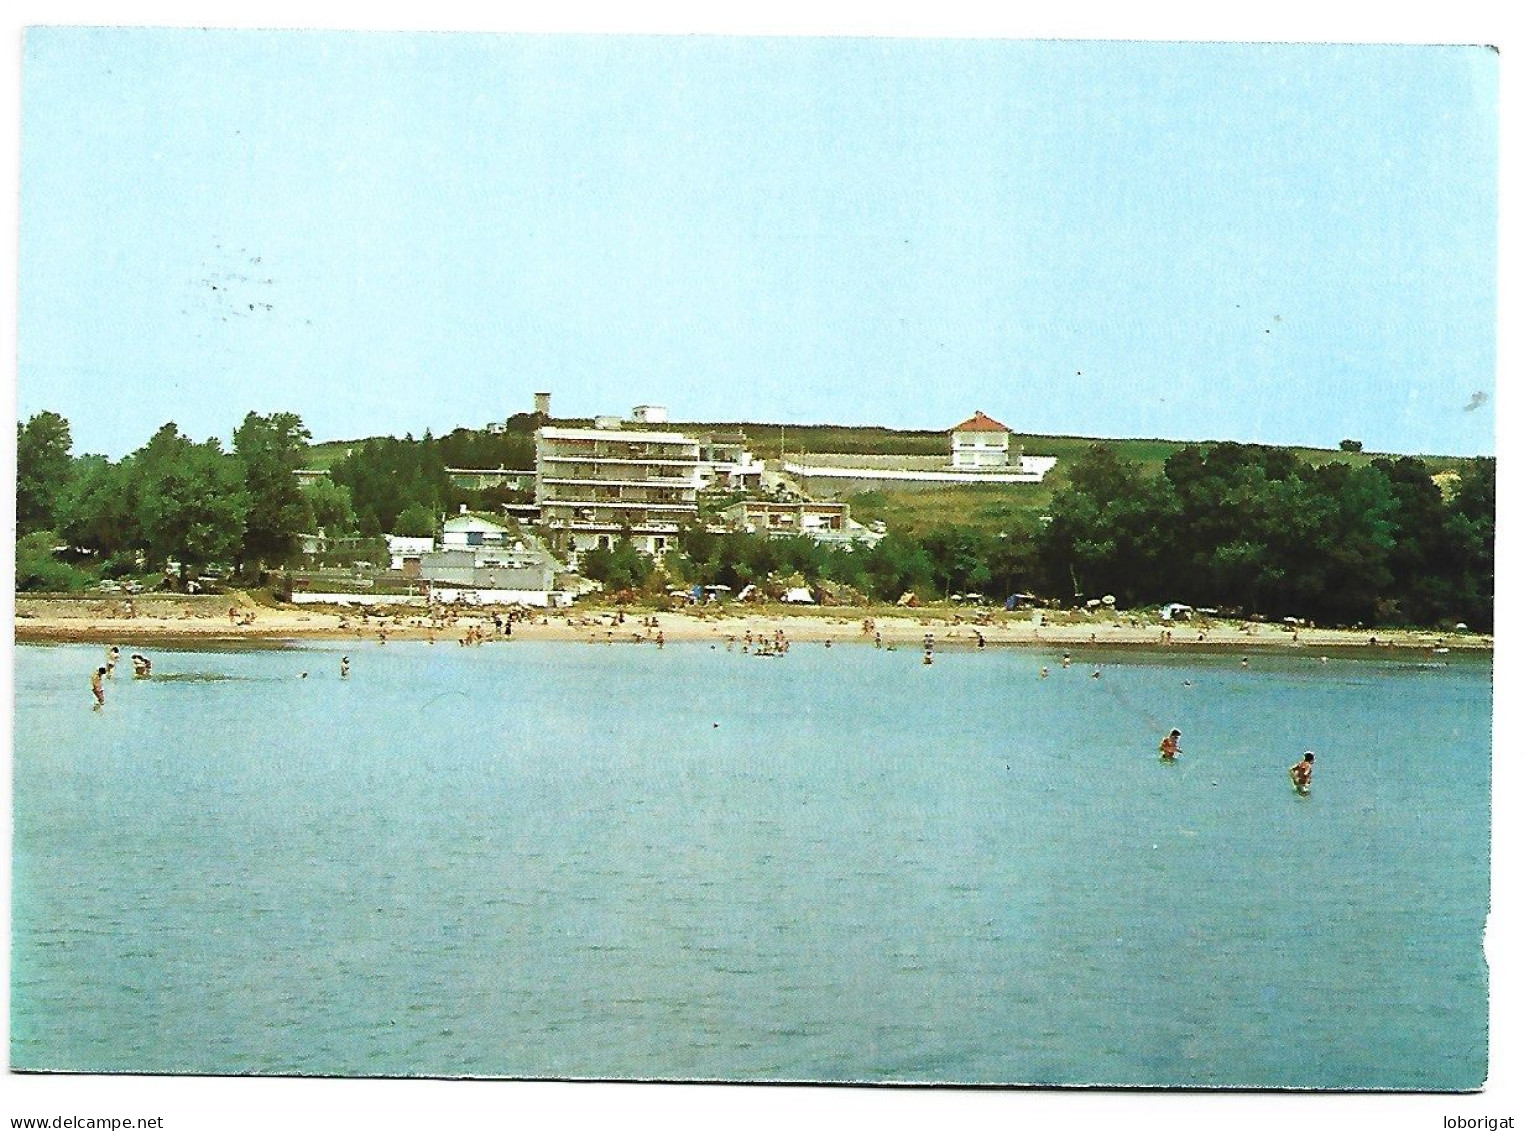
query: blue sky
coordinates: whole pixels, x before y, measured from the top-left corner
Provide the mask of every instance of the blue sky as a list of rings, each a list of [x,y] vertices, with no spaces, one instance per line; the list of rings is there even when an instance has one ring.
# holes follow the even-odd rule
[[[22,418],[49,407],[71,419],[77,451],[129,452],[169,419],[194,436],[229,435],[246,410],[299,412],[319,440],[477,425],[527,409],[534,390],[552,390],[558,414],[587,415],[660,402],[679,420],[825,421],[945,429],[980,408],[1022,432],[1333,444],[1351,436],[1378,450],[1469,455],[1494,451],[1497,57],[1489,49],[923,40],[558,37],[302,32],[31,29],[23,55],[18,406]]]

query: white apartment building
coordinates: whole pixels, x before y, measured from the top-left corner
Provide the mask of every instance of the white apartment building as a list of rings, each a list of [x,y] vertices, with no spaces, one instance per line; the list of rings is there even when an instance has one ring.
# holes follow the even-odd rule
[[[746,436],[737,434],[709,434],[700,439],[700,457],[699,474],[702,489],[717,488],[735,490],[760,488],[764,464],[748,450]]]
[[[661,431],[543,427],[536,431],[536,502],[540,509],[542,530],[555,552],[574,555],[593,548],[609,548],[625,533],[637,549],[657,556],[673,543],[681,525],[697,518],[697,493],[700,488],[700,441],[684,434]]]

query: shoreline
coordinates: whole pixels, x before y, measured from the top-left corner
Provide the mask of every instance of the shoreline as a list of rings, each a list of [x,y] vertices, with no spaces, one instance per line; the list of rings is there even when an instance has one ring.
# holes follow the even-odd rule
[[[870,611],[843,607],[801,612],[770,606],[748,611],[623,612],[608,608],[541,610],[513,622],[511,636],[497,635],[491,610],[464,610],[433,621],[413,609],[393,615],[290,606],[263,606],[235,597],[141,601],[153,610],[128,617],[118,600],[63,601],[17,597],[14,624],[14,643],[100,643],[235,647],[347,641],[428,640],[455,645],[472,629],[480,630],[486,642],[538,641],[605,643],[708,642],[772,639],[780,631],[790,642],[874,645],[876,632],[883,646],[921,648],[928,633],[939,648],[1000,647],[1120,647],[1173,652],[1337,649],[1381,653],[1391,650],[1492,652],[1493,636],[1469,632],[1308,628],[1220,619],[1162,624],[1131,615],[1088,617],[1069,610],[1049,611],[1046,626],[1030,613],[991,613],[982,617],[941,609]],[[229,609],[252,619],[252,623],[231,623]]]

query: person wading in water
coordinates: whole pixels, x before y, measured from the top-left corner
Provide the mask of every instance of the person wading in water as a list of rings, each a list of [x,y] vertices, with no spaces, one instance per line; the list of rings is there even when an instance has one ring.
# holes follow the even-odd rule
[[[1302,761],[1290,767],[1288,773],[1294,788],[1298,794],[1306,796],[1309,792],[1313,774],[1314,753],[1309,751],[1304,754]]]

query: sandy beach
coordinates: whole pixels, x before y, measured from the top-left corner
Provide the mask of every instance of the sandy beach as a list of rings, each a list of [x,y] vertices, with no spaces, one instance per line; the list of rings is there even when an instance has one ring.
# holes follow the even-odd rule
[[[438,643],[457,643],[474,628],[490,643],[512,639],[600,643],[674,642],[773,639],[779,631],[791,642],[921,647],[929,633],[938,647],[1002,646],[1105,646],[1225,648],[1372,648],[1446,649],[1489,650],[1494,645],[1491,635],[1469,632],[1333,629],[1212,618],[1164,623],[1144,612],[1003,611],[939,608],[900,609],[814,608],[802,611],[780,606],[729,605],[670,612],[592,606],[563,610],[537,610],[514,621],[510,638],[497,633],[492,610],[465,608],[431,615],[420,607],[367,610],[260,604],[243,594],[189,597],[147,595],[134,598],[16,598],[16,642],[93,642],[135,645],[211,642],[248,644],[310,641],[434,639]]]

